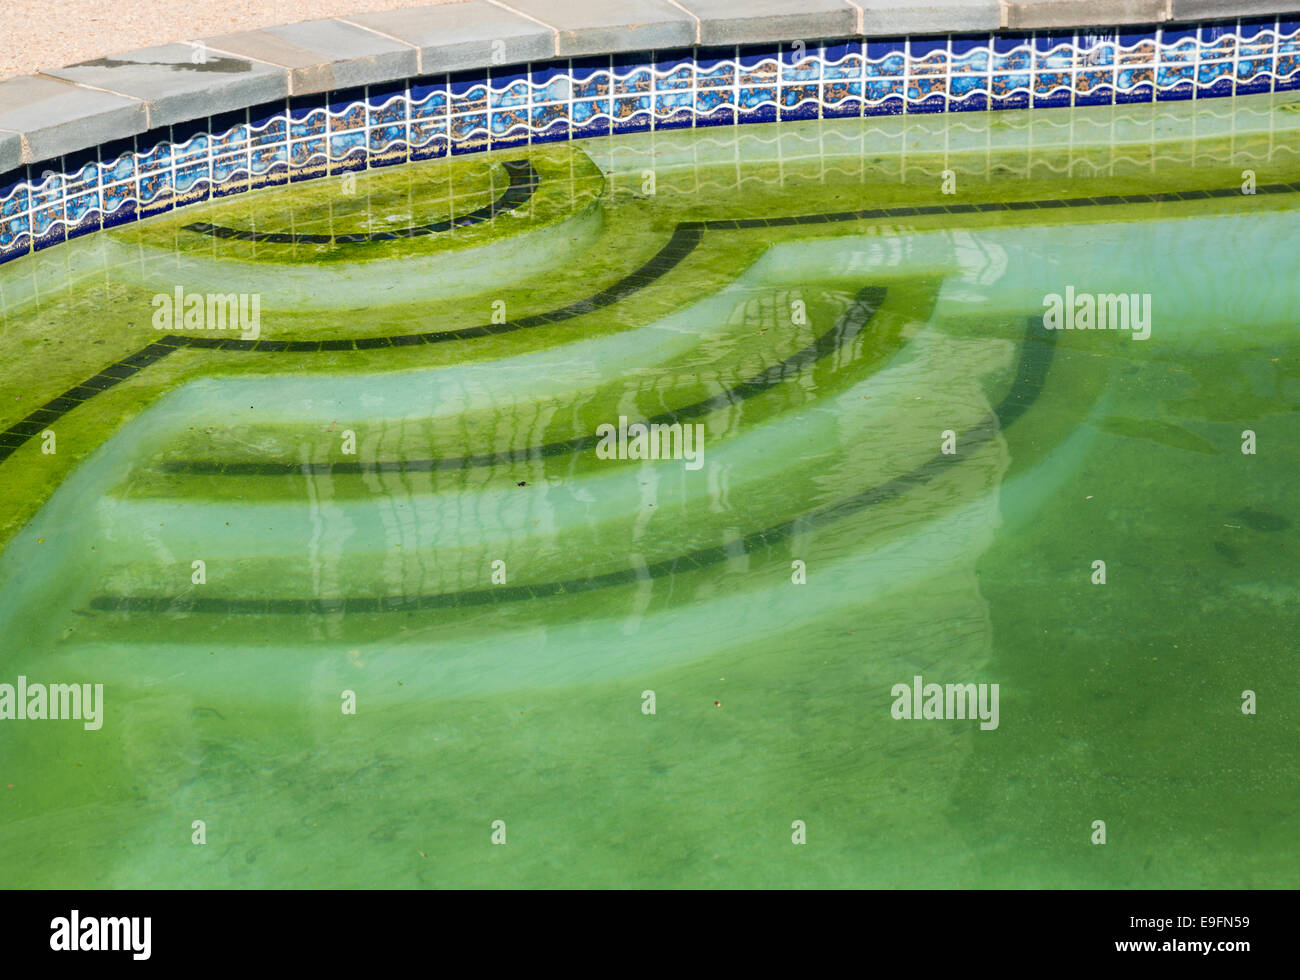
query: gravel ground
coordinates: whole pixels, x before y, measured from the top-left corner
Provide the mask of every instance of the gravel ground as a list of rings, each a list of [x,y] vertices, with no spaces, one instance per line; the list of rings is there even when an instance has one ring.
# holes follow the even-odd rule
[[[458,0],[251,0],[0,0],[0,12],[10,30],[0,31],[0,78],[35,72],[146,47],[239,31],[339,16],[451,2]]]

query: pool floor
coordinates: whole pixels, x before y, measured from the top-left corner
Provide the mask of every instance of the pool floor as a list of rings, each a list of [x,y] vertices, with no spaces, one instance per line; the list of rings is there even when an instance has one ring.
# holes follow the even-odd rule
[[[1300,113],[1281,95],[1203,104],[853,120],[667,132],[526,147],[263,189],[92,235],[0,268],[0,682],[103,684],[102,723],[7,718],[0,687],[0,887],[856,887],[1285,888],[1299,884],[1296,637],[1300,380],[1295,230],[1300,201]],[[996,716],[899,718],[899,684],[997,688]],[[648,459],[616,435],[638,422],[677,428]],[[1086,320],[1050,330],[1053,297],[1098,297]]]

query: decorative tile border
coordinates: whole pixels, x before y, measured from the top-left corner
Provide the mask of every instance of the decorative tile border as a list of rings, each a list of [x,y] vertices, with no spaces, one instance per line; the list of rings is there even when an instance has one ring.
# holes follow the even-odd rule
[[[936,36],[647,51],[496,67],[297,97],[178,124],[0,175],[0,263],[94,231],[160,214],[181,206],[271,185],[444,156],[620,133],[818,118],[1109,105],[1223,97],[1300,89],[1300,19],[1299,15],[1163,27]]]

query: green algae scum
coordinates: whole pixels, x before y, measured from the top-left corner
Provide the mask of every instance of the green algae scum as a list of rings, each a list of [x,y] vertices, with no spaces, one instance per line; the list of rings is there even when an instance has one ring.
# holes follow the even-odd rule
[[[645,133],[453,157],[219,198],[35,254],[0,268],[0,682],[0,883],[7,887],[1297,887],[1296,643],[1300,378],[1295,236],[1300,205],[1300,112],[1280,93],[1229,100],[1031,113],[920,115]]]

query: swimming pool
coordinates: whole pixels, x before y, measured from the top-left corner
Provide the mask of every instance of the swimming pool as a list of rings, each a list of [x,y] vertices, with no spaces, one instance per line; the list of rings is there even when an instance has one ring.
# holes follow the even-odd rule
[[[264,189],[107,230],[0,267],[0,427],[13,432],[42,404],[51,414],[0,461],[0,604],[8,682],[103,684],[101,728],[52,721],[6,729],[0,847],[7,887],[854,886],[899,887],[1287,887],[1297,882],[1292,647],[1296,603],[1294,481],[1300,450],[1294,233],[1300,186],[1297,100],[1282,92],[1233,99],[1060,110],[807,120],[767,126],[669,130],[516,147]]]

